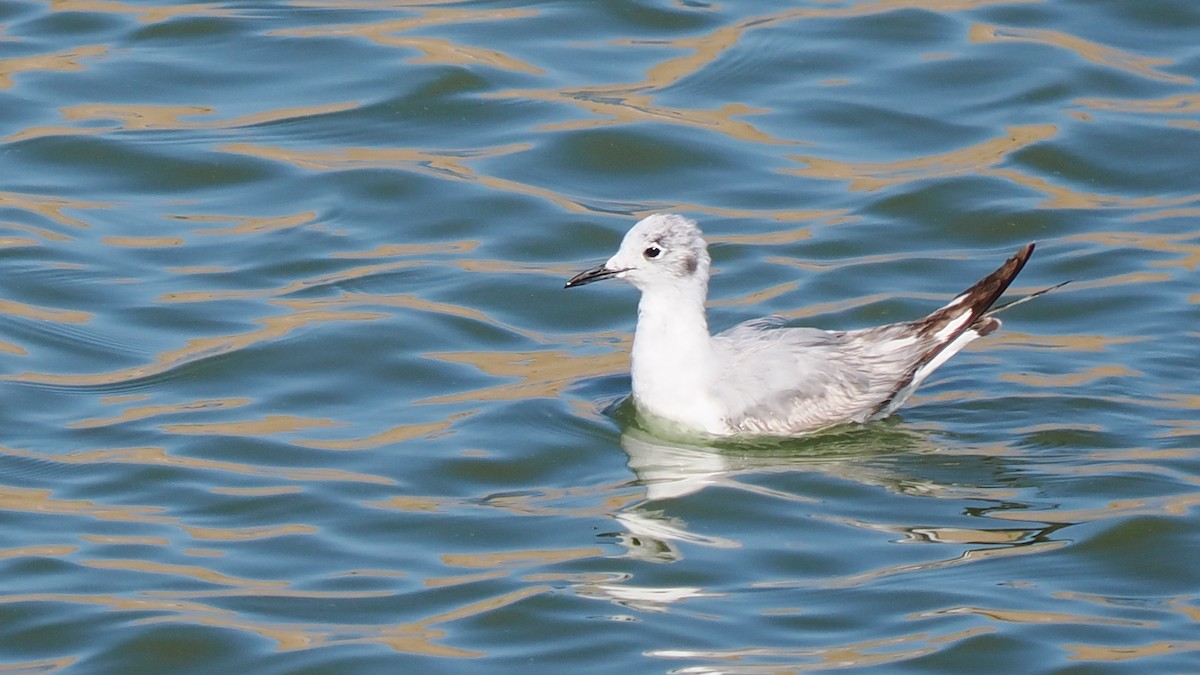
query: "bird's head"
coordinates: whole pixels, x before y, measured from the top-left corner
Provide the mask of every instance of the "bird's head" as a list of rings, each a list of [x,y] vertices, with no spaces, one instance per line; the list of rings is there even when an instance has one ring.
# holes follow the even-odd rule
[[[624,279],[643,291],[649,288],[699,284],[705,286],[709,277],[710,260],[705,240],[695,221],[676,214],[654,214],[638,222],[625,236],[618,251],[604,264],[576,275],[566,283],[567,288],[611,278]]]

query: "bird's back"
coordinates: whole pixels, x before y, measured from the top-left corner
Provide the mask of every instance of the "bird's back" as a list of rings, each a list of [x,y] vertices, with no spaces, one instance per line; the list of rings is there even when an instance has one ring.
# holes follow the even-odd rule
[[[825,331],[820,329],[776,327],[763,322],[748,322],[715,336],[712,342],[721,367],[716,394],[729,414],[727,422],[736,433],[784,435],[799,433],[845,422],[864,422],[876,416],[932,345],[915,334],[909,324],[895,324],[857,331]]]

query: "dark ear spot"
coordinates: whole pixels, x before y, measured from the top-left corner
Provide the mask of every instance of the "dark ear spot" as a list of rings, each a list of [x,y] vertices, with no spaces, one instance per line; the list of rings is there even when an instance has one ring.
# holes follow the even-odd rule
[[[690,275],[694,275],[698,267],[698,260],[696,256],[688,256],[684,258],[684,264],[686,272]]]

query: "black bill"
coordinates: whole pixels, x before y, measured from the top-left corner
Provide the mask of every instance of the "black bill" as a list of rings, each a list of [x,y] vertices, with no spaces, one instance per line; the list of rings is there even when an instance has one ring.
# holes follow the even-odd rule
[[[592,269],[587,270],[576,275],[566,282],[564,288],[571,288],[615,277],[627,270],[619,269],[610,269],[603,264]]]

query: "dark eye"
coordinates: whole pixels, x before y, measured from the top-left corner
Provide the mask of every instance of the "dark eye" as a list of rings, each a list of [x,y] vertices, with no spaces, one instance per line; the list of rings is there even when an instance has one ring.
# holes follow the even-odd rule
[[[661,249],[657,246],[651,245],[644,250],[644,254],[645,258],[650,259],[654,259],[658,257],[662,253]]]

